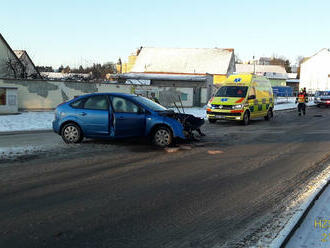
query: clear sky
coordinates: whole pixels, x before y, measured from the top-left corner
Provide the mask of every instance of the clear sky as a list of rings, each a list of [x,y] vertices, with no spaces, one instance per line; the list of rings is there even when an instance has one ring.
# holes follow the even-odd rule
[[[86,66],[96,62],[103,63],[109,61],[117,62],[120,56],[124,62],[130,53],[140,46],[162,47],[223,48],[234,48],[241,59],[248,60],[253,57],[278,55],[284,56],[295,62],[296,56],[309,56],[323,48],[330,48],[330,1],[326,0],[207,0],[200,1],[188,0],[141,0],[137,1],[129,0],[55,0],[14,0],[6,1],[2,0],[0,6],[0,31],[13,49],[26,49],[36,65],[50,65],[57,67],[62,64],[76,67],[80,65]]]

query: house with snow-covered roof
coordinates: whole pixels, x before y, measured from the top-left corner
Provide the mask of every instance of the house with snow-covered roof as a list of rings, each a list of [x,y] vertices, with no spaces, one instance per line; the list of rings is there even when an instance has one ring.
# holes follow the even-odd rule
[[[288,77],[287,73],[284,67],[279,65],[261,65],[255,64],[257,65],[251,64],[236,64],[236,73],[257,73],[255,74],[264,76],[269,79],[273,87],[274,86],[286,86],[286,81]]]
[[[129,72],[132,73],[164,74],[189,75],[214,75],[214,83],[223,81],[227,76],[235,71],[235,62],[234,49],[210,48],[165,48],[145,47],[141,47],[138,51],[134,60],[134,64],[131,65]]]
[[[17,57],[21,62],[26,70],[24,70],[26,78],[34,78],[32,79],[42,78],[41,74],[39,72],[35,66],[33,62],[26,51],[24,50],[14,50],[14,52]]]
[[[25,50],[12,50],[12,49],[0,33],[0,78],[21,78],[40,79],[42,78],[31,59]]]
[[[24,78],[24,66],[20,60],[19,60],[14,52],[1,34],[0,35],[0,78]]]
[[[234,49],[206,48],[161,48],[143,47],[140,52],[131,71],[137,73],[158,73],[179,74],[204,75],[208,74],[219,75],[227,75],[234,71],[235,67],[234,58]]]

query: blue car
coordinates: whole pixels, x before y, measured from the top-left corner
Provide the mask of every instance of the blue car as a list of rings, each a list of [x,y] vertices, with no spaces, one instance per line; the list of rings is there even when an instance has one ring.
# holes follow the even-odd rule
[[[55,111],[55,119],[53,122],[53,131],[62,136],[66,143],[80,143],[84,137],[89,138],[119,138],[145,136],[151,137],[154,144],[160,147],[165,147],[170,145],[175,138],[187,139],[191,135],[192,131],[198,129],[205,121],[190,115],[176,113],[146,98],[136,95],[121,93],[95,93],[84,95],[59,105]]]

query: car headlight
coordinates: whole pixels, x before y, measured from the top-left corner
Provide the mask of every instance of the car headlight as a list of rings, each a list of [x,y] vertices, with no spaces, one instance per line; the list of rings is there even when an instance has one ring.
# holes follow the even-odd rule
[[[319,97],[315,98],[318,100],[316,101],[321,101],[321,98]]]
[[[207,107],[211,108],[212,106],[213,105],[209,102],[208,101]]]
[[[239,104],[237,105],[233,105],[233,109],[242,109],[243,108],[243,104]]]

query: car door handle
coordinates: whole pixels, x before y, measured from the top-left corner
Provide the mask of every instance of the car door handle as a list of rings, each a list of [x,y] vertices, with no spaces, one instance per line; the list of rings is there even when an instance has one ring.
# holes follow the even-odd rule
[[[124,120],[126,118],[121,116],[117,119],[122,120]]]
[[[87,113],[83,112],[79,114],[83,116],[87,115]]]

